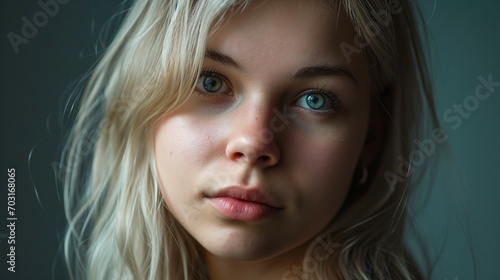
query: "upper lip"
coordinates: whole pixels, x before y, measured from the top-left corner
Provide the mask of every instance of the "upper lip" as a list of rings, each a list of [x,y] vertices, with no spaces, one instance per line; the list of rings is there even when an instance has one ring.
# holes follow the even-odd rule
[[[240,200],[259,203],[264,204],[271,207],[281,209],[279,208],[283,208],[279,202],[271,195],[263,191],[259,188],[255,187],[247,188],[236,186],[229,186],[231,187],[226,187],[206,196],[210,198],[223,197],[229,197]]]

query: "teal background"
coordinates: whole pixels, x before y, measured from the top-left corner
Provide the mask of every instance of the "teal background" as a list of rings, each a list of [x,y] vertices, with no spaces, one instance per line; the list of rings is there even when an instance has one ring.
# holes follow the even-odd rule
[[[67,4],[60,4],[58,12],[39,28],[37,34],[26,44],[21,44],[16,55],[7,37],[9,31],[21,35],[23,24],[21,18],[25,17],[31,20],[34,14],[42,10],[37,0],[0,1],[0,152],[0,280],[51,279],[67,279],[60,255],[62,236],[65,224],[61,194],[52,165],[57,164],[61,141],[68,124],[62,116],[64,101],[101,53],[103,43],[97,39],[106,21],[116,13],[117,7],[122,1],[116,0],[99,1],[93,0],[57,0]],[[5,238],[7,209],[7,168],[16,167],[17,190],[16,196],[16,273],[7,272],[7,243]],[[41,0],[45,3],[52,0]]]
[[[436,182],[430,186],[431,196],[419,195],[412,207],[416,217],[416,226],[421,232],[430,250],[430,255],[436,258],[433,279],[489,279],[500,279],[498,268],[500,264],[500,112],[500,86],[497,86],[487,99],[479,102],[477,109],[470,111],[468,118],[463,118],[460,126],[444,118],[443,114],[457,104],[463,104],[464,100],[470,100],[479,84],[478,76],[486,78],[491,74],[493,81],[500,82],[500,2],[491,0],[473,1],[451,1],[418,1],[421,5],[427,31],[430,36],[431,75],[434,80],[435,98],[441,126],[449,137],[446,143],[450,149],[438,154],[439,165],[437,169]],[[427,187],[426,182],[420,188]],[[483,88],[482,93],[488,92]]]
[[[497,271],[500,264],[500,146],[500,87],[478,106],[457,129],[443,119],[443,113],[473,94],[481,76],[486,77],[491,74],[494,81],[500,81],[500,1],[487,0],[475,1],[422,1],[416,1],[421,4],[425,22],[421,27],[430,33],[431,75],[434,79],[435,97],[442,128],[447,132],[451,155],[444,148],[434,155],[439,161],[435,182],[424,181],[410,209],[415,218],[414,224],[428,246],[435,265],[432,279],[440,280],[471,279],[489,280],[500,279]],[[65,124],[61,115],[63,100],[98,57],[102,48],[97,36],[106,20],[112,16],[121,1],[93,1],[74,0],[61,6],[58,12],[28,43],[19,47],[19,53],[15,54],[6,36],[10,32],[20,33],[23,16],[30,17],[40,9],[36,1],[3,1],[0,5],[0,117],[1,181],[6,182],[7,168],[15,167],[18,181],[17,189],[16,260],[16,274],[6,273],[6,242],[2,234],[7,233],[3,225],[6,218],[6,189],[0,183],[0,279],[66,279],[57,253],[64,227],[64,216],[52,165],[56,159]],[[430,196],[426,196],[425,190],[430,190]]]

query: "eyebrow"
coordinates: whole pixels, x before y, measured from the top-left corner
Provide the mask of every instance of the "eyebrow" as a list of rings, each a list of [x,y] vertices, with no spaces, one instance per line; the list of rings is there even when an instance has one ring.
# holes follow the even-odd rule
[[[357,79],[355,77],[347,68],[340,65],[330,64],[322,64],[324,65],[311,66],[305,67],[298,70],[295,74],[290,77],[295,78],[310,78],[324,76],[345,76],[351,79],[357,84],[359,84]],[[205,57],[228,66],[241,70],[244,70],[238,63],[229,56],[223,54],[216,51],[207,49],[205,53]]]
[[[293,78],[308,78],[322,76],[346,76],[351,79],[357,84],[358,82],[354,75],[346,68],[340,65],[324,64],[325,65],[313,66],[305,67],[298,70],[293,76]]]
[[[226,55],[222,54],[212,50],[206,50],[205,55],[205,57],[221,63],[228,66],[242,70],[242,67],[230,57]]]

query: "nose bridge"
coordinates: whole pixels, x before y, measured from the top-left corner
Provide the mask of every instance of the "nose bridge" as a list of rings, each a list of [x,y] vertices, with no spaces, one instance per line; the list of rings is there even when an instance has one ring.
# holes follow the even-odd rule
[[[261,100],[255,99],[253,100],[248,100],[236,109],[238,113],[236,113],[233,128],[229,140],[227,144],[226,153],[229,159],[237,161],[238,160],[242,161],[267,165],[274,164],[279,160],[279,148],[276,142],[275,133],[271,128],[271,121],[273,117],[273,109],[272,105]]]
[[[239,123],[240,130],[237,137],[244,137],[249,144],[253,144],[256,150],[263,149],[263,147],[273,141],[275,136],[273,132],[270,128],[270,123],[272,112],[272,107],[261,102],[255,101],[254,102],[250,102],[241,110],[238,123]]]
[[[254,132],[258,130],[261,134],[263,130],[267,130],[269,126],[270,113],[271,111],[270,106],[262,103],[263,102],[254,101],[246,106],[242,111],[241,121],[244,123],[248,130]]]

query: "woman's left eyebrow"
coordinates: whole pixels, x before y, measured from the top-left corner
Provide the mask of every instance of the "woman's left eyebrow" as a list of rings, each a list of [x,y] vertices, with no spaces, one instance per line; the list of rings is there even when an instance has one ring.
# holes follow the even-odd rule
[[[339,65],[325,64],[324,65],[312,66],[305,67],[298,70],[291,78],[307,78],[323,76],[345,76],[349,78],[353,81],[358,85],[358,81],[352,73],[346,68]]]

